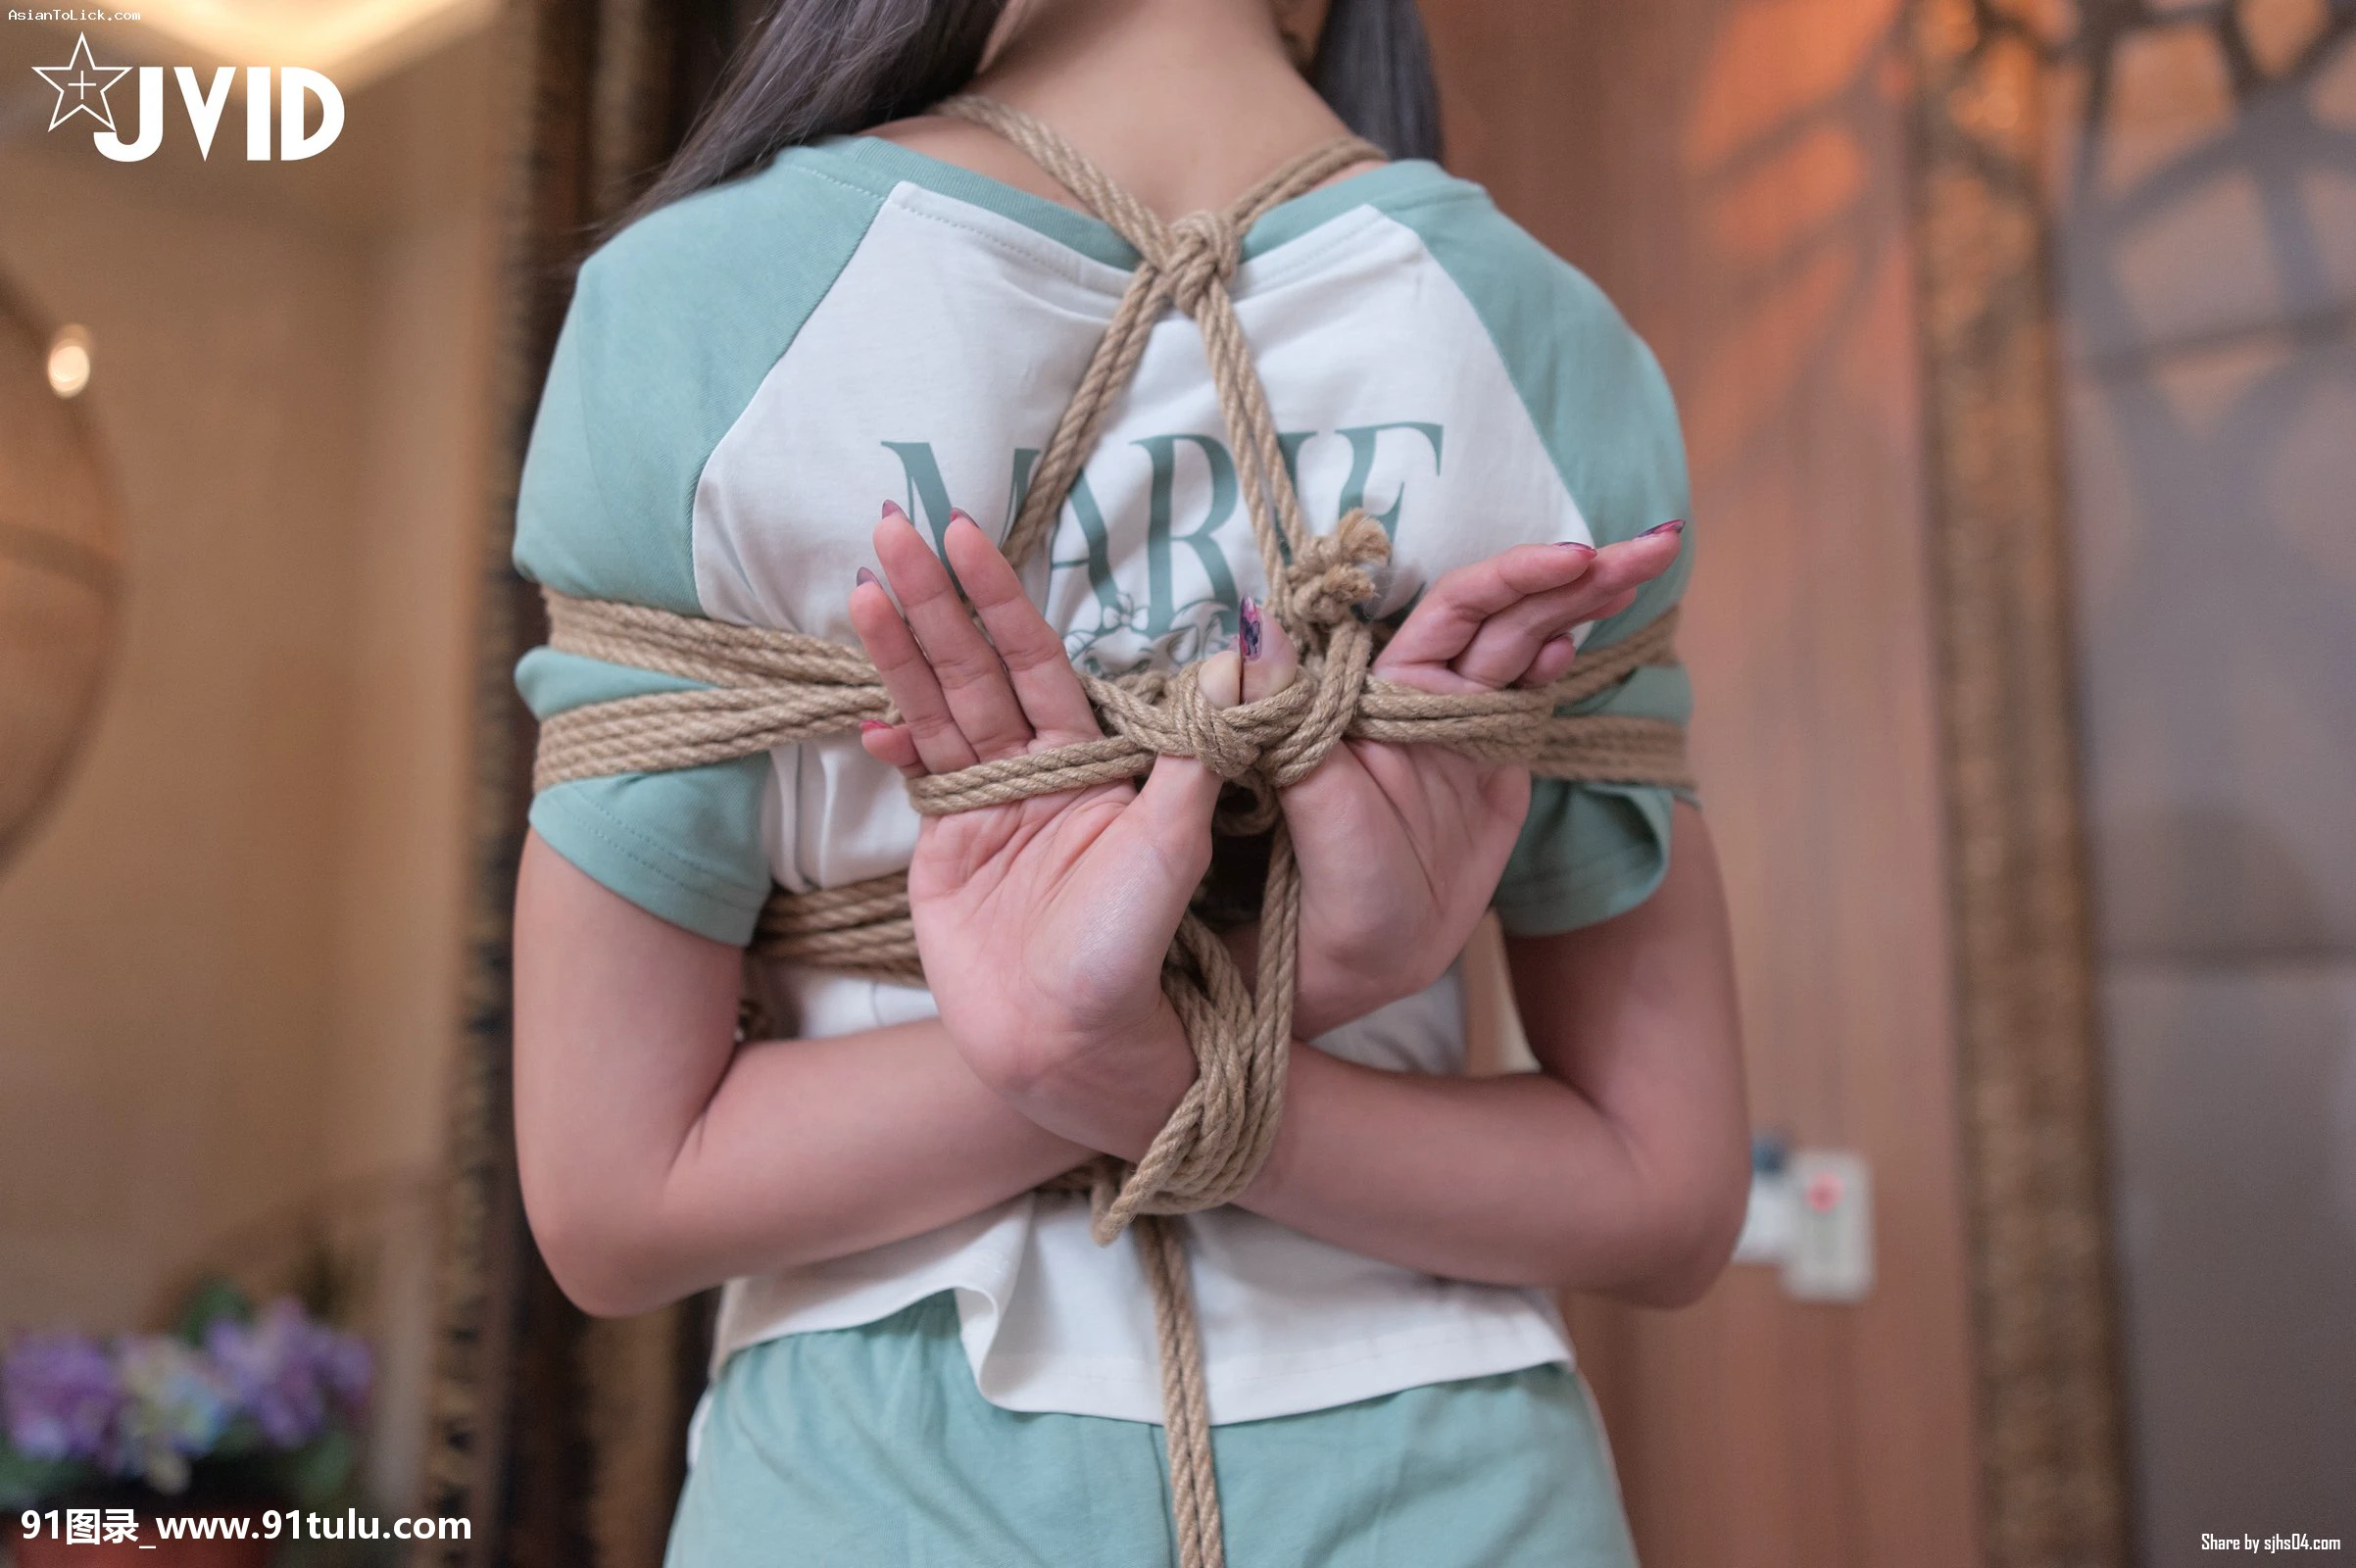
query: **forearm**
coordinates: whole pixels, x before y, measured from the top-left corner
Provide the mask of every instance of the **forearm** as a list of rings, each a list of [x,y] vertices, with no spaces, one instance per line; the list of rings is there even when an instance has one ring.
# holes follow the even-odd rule
[[[540,1249],[563,1287],[587,1309],[608,1314],[643,1310],[731,1277],[831,1258],[919,1234],[995,1204],[1084,1159],[1087,1152],[1043,1130],[980,1083],[935,1020],[814,1040],[732,1045],[740,954],[639,911],[585,878],[532,838],[517,901],[515,1091],[518,1155],[527,1208]]]
[[[1443,1277],[1485,1283],[1638,1293],[1676,1263],[1681,1228],[1629,1144],[1605,1116],[1571,1088],[1541,1073],[1483,1079],[1434,1077],[1363,1067],[1302,1045],[1295,1048],[1285,1119],[1269,1162],[1242,1200],[1244,1207],[1339,1246]]]
[[[761,1042],[739,1049],[706,1103],[694,1115],[607,1143],[577,1124],[525,1147],[526,1195],[541,1248],[567,1291],[588,1310],[617,1314],[647,1309],[732,1277],[819,1261],[915,1236],[990,1207],[1088,1158],[1088,1152],[1044,1131],[975,1081],[936,1021],[817,1040]]]
[[[823,1039],[764,1042],[739,1049],[717,1090],[647,1195],[638,1226],[656,1298],[665,1299],[737,1275],[819,1261],[920,1235],[1002,1202],[1089,1158],[1091,1152],[1045,1131],[978,1082],[936,1020]]]
[[[1385,1259],[1454,1278],[1596,1290],[1650,1303],[1673,1304],[1694,1298],[1722,1269],[1742,1216],[1748,1174],[1747,1124],[1730,944],[1712,846],[1698,812],[1681,805],[1675,812],[1675,854],[1659,888],[1635,909],[1578,932],[1508,942],[1519,1012],[1543,1072],[1481,1081],[1376,1072],[1297,1047],[1286,1117],[1273,1154],[1246,1204],[1297,1228]]]

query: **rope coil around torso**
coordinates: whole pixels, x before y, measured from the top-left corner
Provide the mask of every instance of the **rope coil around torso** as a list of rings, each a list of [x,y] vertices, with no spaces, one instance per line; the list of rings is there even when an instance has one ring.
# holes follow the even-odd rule
[[[1196,915],[1185,916],[1164,965],[1164,987],[1199,1060],[1197,1081],[1134,1169],[1105,1158],[1053,1186],[1090,1191],[1096,1239],[1106,1244],[1134,1223],[1154,1301],[1173,1497],[1182,1568],[1221,1568],[1223,1557],[1200,1339],[1180,1232],[1156,1218],[1232,1202],[1258,1173],[1281,1120],[1295,989],[1300,882],[1275,797],[1348,739],[1443,745],[1483,760],[1522,763],[1542,777],[1691,787],[1679,724],[1558,711],[1609,689],[1642,665],[1673,663],[1673,615],[1579,661],[1564,679],[1545,688],[1438,697],[1370,676],[1377,633],[1363,617],[1391,544],[1380,522],[1354,510],[1323,536],[1307,528],[1226,283],[1240,265],[1242,238],[1260,215],[1381,152],[1355,137],[1341,137],[1283,166],[1227,210],[1163,221],[1043,122],[991,100],[961,96],[935,107],[1003,134],[1131,244],[1142,260],[1036,469],[1002,548],[1018,566],[1043,548],[1111,408],[1130,383],[1162,309],[1173,306],[1199,323],[1267,582],[1266,603],[1301,653],[1301,678],[1270,699],[1219,710],[1203,698],[1194,668],[1082,680],[1105,737],[912,781],[908,794],[919,812],[939,815],[1136,777],[1162,755],[1193,757],[1253,797],[1251,809],[1222,818],[1223,831],[1268,831],[1271,844],[1259,913],[1257,986],[1246,985],[1223,940]],[[876,671],[857,650],[814,637],[549,592],[552,649],[699,682],[697,688],[618,699],[552,714],[541,726],[535,791],[577,779],[702,766],[856,731],[860,720],[898,718]],[[771,896],[752,947],[771,958],[902,983],[923,983],[904,872],[837,888]]]
[[[1330,654],[1306,656],[1301,678],[1268,699],[1222,710],[1203,700],[1192,670],[1080,678],[1106,737],[914,780],[909,797],[922,814],[943,814],[1143,774],[1162,755],[1197,757],[1226,779],[1284,787],[1307,775],[1343,738],[1445,746],[1483,760],[1522,762],[1539,778],[1690,787],[1681,727],[1673,721],[1560,712],[1610,689],[1640,667],[1675,663],[1673,611],[1621,642],[1581,657],[1568,675],[1546,687],[1439,696],[1362,673],[1328,680]],[[802,634],[741,626],[547,592],[552,650],[710,683],[709,689],[651,694],[569,709],[543,721],[535,766],[535,792],[578,779],[702,765],[855,731],[861,720],[898,718],[879,677],[856,649]],[[708,627],[709,645],[689,646]]]

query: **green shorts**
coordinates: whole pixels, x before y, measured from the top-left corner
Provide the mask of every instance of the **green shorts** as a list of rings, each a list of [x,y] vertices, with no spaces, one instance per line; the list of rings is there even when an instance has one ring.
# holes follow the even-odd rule
[[[1168,1568],[1176,1563],[1160,1427],[1101,1417],[1006,1411],[979,1396],[960,1340],[955,1299],[945,1292],[868,1326],[769,1340],[731,1355],[712,1392],[666,1554],[667,1568]],[[1216,1427],[1213,1440],[1229,1564],[1242,1568],[1633,1568],[1636,1560],[1603,1435],[1582,1379],[1556,1363],[1506,1374],[1430,1385],[1333,1408]]]

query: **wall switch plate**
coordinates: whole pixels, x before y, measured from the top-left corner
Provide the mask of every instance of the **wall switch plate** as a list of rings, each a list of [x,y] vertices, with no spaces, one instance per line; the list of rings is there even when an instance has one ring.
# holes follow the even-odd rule
[[[1786,1181],[1790,1195],[1791,1241],[1783,1260],[1783,1289],[1794,1299],[1815,1302],[1857,1302],[1870,1294],[1874,1281],[1872,1197],[1869,1165],[1861,1155],[1848,1151],[1799,1150],[1792,1156]]]

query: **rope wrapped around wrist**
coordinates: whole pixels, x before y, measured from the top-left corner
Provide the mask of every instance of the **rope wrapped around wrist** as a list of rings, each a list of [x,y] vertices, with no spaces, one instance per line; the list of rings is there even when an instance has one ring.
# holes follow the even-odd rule
[[[1200,325],[1268,585],[1267,604],[1301,651],[1301,676],[1281,694],[1222,710],[1203,698],[1195,668],[1082,680],[1104,737],[913,780],[908,795],[919,812],[942,815],[1137,777],[1162,756],[1193,757],[1249,795],[1249,808],[1221,815],[1220,831],[1269,833],[1272,845],[1260,902],[1256,984],[1246,984],[1223,941],[1198,916],[1185,916],[1164,963],[1162,982],[1198,1061],[1198,1079],[1135,1167],[1104,1157],[1052,1186],[1091,1193],[1093,1234],[1105,1245],[1135,1224],[1156,1310],[1173,1499],[1183,1568],[1221,1568],[1223,1557],[1201,1348],[1180,1232],[1160,1219],[1233,1201],[1260,1171],[1281,1123],[1297,978],[1299,874],[1276,799],[1347,739],[1445,746],[1478,760],[1526,765],[1537,777],[1690,787],[1682,727],[1669,721],[1566,712],[1647,665],[1675,663],[1673,613],[1607,649],[1585,651],[1565,678],[1540,689],[1434,696],[1370,675],[1378,631],[1363,618],[1391,548],[1382,523],[1355,509],[1323,536],[1307,528],[1226,285],[1241,261],[1242,237],[1260,215],[1380,151],[1344,136],[1278,170],[1227,211],[1162,221],[1045,124],[990,100],[962,96],[935,107],[1004,134],[1127,240],[1143,258],[1044,454],[1002,548],[1019,565],[1043,549],[1109,411],[1134,374],[1155,319],[1173,306]],[[856,731],[861,719],[898,719],[875,669],[857,650],[806,635],[548,592],[552,649],[698,682],[698,687],[574,707],[542,722],[534,790],[586,778],[704,766]],[[884,980],[923,983],[904,872],[841,887],[770,898],[752,945],[762,956]]]

